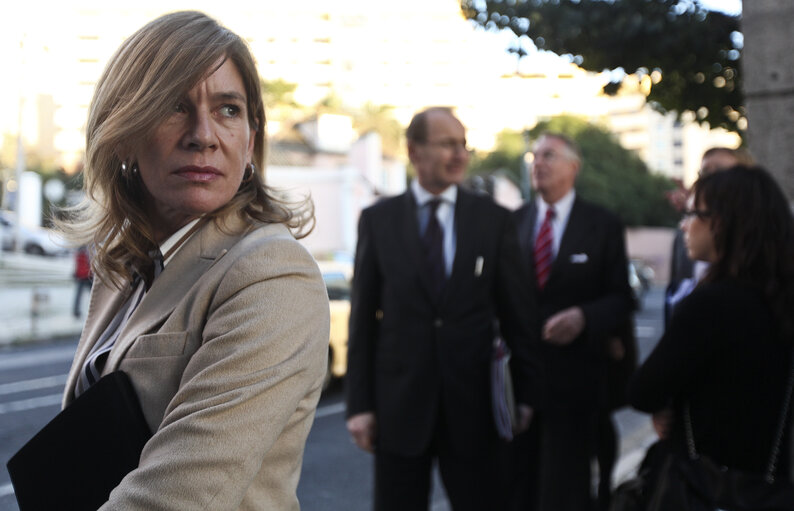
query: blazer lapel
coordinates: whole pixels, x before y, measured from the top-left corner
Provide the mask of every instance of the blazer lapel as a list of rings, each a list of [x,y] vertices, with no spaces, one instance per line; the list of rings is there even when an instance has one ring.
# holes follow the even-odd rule
[[[529,205],[525,214],[519,222],[517,226],[517,232],[519,239],[519,243],[522,249],[522,253],[525,254],[527,264],[531,275],[535,277],[534,252],[535,228],[537,217],[537,205],[533,200]]]
[[[477,220],[477,212],[473,210],[471,198],[466,191],[458,187],[457,197],[454,212],[455,246],[455,255],[451,273],[442,292],[440,303],[444,304],[452,297],[457,296],[456,288],[460,283],[460,277],[468,271],[474,273],[475,267],[465,268],[467,262],[475,261],[476,254],[472,254],[474,248],[475,224]]]
[[[161,275],[155,281],[121,332],[117,341],[110,354],[105,371],[116,370],[126,352],[138,337],[151,330],[165,321],[188,291],[212,265],[224,255],[245,232],[238,230],[244,225],[234,219],[231,231],[238,233],[231,235],[225,234],[211,221],[191,237],[175,255]]]
[[[556,275],[554,274],[559,273],[562,262],[568,260],[575,251],[576,241],[582,237],[586,228],[587,218],[582,215],[581,208],[578,198],[573,203],[566,227],[561,240],[557,256],[553,262],[549,281]]]
[[[429,299],[432,303],[436,299],[433,295],[431,288],[430,281],[423,254],[423,249],[419,229],[417,211],[418,206],[412,192],[409,190],[405,194],[401,212],[398,219],[402,224],[400,229],[402,237],[402,246],[406,248],[407,256],[406,262],[417,271],[421,285]]]
[[[63,403],[64,407],[71,402],[80,372],[90,352],[117,312],[132,291],[129,284],[122,290],[107,286],[95,278],[95,287],[92,291],[85,324],[92,326],[83,330],[66,384]]]

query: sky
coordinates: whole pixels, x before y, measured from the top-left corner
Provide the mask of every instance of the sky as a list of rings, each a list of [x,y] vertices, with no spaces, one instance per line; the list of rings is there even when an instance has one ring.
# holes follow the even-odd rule
[[[716,10],[725,12],[729,14],[740,14],[742,11],[742,0],[700,0],[700,3],[706,8],[710,10]]]
[[[123,6],[127,3],[121,0],[75,0],[67,4],[59,0],[28,0],[24,2],[15,2],[4,9],[10,20],[17,20],[0,31],[0,48],[4,50],[7,67],[16,71],[4,80],[0,80],[0,133],[13,133],[18,131],[20,102],[17,98],[28,95],[32,98],[39,93],[49,93],[48,87],[68,88],[69,84],[62,81],[53,82],[52,77],[71,73],[65,67],[70,50],[60,43],[53,43],[48,35],[66,33],[76,30],[81,21],[72,17],[74,11],[65,5],[78,6],[85,11],[101,11],[113,7],[125,18],[96,30],[115,35],[120,43],[126,32],[121,27],[131,24],[131,15]],[[506,32],[502,34],[477,34],[481,41],[480,52],[490,55],[486,61],[507,71],[515,68],[515,58],[504,50],[515,43],[515,35]],[[228,7],[220,7],[212,0],[136,0],[135,5],[157,6],[169,10],[188,7],[223,13]],[[741,14],[742,0],[699,0],[704,7],[732,14]],[[85,115],[81,112],[63,106],[59,110],[60,116]],[[69,145],[82,145],[82,137],[75,133]],[[34,129],[35,115],[22,115]],[[31,109],[35,106],[32,100],[28,100],[24,108]],[[24,54],[18,50],[23,39],[26,50]],[[529,59],[523,59],[522,67],[530,66]],[[312,3],[320,4],[325,0],[303,0]],[[389,0],[370,0],[375,5]],[[531,51],[532,44],[525,41],[525,48]],[[136,27],[148,20],[134,21]],[[47,11],[48,16],[37,16],[42,11]],[[354,4],[356,0],[347,0],[343,3]],[[282,0],[259,0],[266,2],[279,2]],[[289,4],[285,3],[285,9],[290,9]],[[422,0],[412,0],[421,4]],[[66,137],[65,132],[58,137]],[[452,0],[434,0],[448,2]]]

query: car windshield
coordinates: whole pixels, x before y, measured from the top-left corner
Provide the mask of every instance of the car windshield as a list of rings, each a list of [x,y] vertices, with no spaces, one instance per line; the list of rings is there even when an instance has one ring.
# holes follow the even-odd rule
[[[342,272],[329,272],[322,275],[325,282],[330,300],[350,300],[350,285]]]

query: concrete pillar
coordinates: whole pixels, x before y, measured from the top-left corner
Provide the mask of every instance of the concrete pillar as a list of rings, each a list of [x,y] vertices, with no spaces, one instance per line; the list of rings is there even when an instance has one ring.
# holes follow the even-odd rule
[[[794,36],[791,29],[794,24],[794,3],[790,0],[748,0],[743,2],[742,29],[744,36],[744,48],[742,57],[743,75],[748,121],[748,138],[750,151],[760,164],[769,170],[777,179],[789,199],[794,199],[794,109]]]

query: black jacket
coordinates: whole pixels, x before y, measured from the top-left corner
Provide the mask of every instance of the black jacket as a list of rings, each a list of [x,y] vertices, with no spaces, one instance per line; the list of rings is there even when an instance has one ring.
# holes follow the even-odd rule
[[[684,453],[685,439],[681,411],[684,403],[689,403],[697,451],[727,466],[759,473],[765,470],[772,448],[772,439],[778,423],[791,362],[791,343],[780,339],[772,312],[759,291],[730,280],[712,283],[702,283],[678,305],[667,330],[652,353],[635,375],[630,396],[632,406],[642,411],[653,412],[672,405],[677,417],[671,440]],[[787,443],[783,444],[780,468],[787,468]]]
[[[541,351],[546,373],[546,406],[583,410],[599,406],[606,407],[606,339],[617,333],[629,322],[633,301],[628,280],[628,268],[623,227],[617,217],[600,207],[576,197],[547,282],[543,290],[538,290],[535,279],[534,260],[534,230],[537,214],[535,203],[528,203],[515,212],[520,244],[525,267],[539,307],[541,325],[555,313],[573,306],[580,306],[585,315],[586,327],[582,334],[570,344],[560,347],[541,342]]]
[[[433,300],[423,263],[414,196],[410,191],[370,207],[361,213],[352,290],[347,377],[347,415],[374,410],[377,420],[377,448],[401,455],[417,455],[428,446],[439,423],[439,409],[444,410],[445,436],[459,453],[481,453],[496,438],[491,409],[489,373],[496,319],[501,326],[501,332],[513,352],[516,400],[534,406],[539,402],[541,377],[536,355],[537,310],[521,271],[515,228],[509,212],[487,198],[459,189],[455,207],[456,249],[453,268],[440,299]]]

